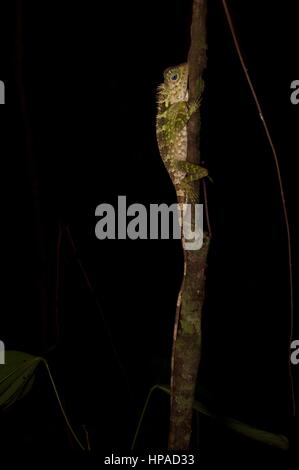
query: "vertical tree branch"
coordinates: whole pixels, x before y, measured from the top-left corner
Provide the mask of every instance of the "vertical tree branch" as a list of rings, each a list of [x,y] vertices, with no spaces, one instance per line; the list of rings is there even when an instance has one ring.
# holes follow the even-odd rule
[[[191,42],[188,57],[189,92],[189,100],[191,101],[195,99],[198,93],[197,84],[199,78],[201,77],[206,66],[207,59],[206,54],[206,17],[207,11],[206,0],[193,0],[193,8],[191,30]],[[188,149],[187,160],[193,163],[200,163],[199,143],[200,135],[200,113],[198,112],[193,114],[188,123]]]
[[[197,373],[200,360],[201,344],[202,340],[201,319],[205,293],[205,271],[210,239],[208,235],[205,234],[202,249],[192,251],[184,250],[185,266],[182,287],[179,294],[180,306],[177,336],[174,344],[171,411],[169,441],[169,449],[185,449],[189,447],[192,428],[192,415]],[[193,7],[191,31],[191,44],[188,56],[189,78],[189,100],[195,99],[198,93],[197,86],[198,80],[201,76],[206,65],[206,0],[193,0]],[[199,113],[195,113],[188,123],[188,161],[194,163],[200,163],[199,144],[200,117]]]

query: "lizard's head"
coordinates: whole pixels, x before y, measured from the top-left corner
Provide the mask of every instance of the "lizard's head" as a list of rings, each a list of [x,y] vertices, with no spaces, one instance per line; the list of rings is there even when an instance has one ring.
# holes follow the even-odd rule
[[[181,101],[188,101],[188,67],[187,62],[179,65],[167,68],[164,72],[164,83],[160,85],[159,89],[160,99],[168,106],[174,103]]]

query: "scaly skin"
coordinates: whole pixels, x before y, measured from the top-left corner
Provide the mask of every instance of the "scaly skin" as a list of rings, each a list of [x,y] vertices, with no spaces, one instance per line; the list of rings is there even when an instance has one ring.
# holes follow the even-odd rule
[[[158,106],[156,124],[156,132],[158,145],[161,157],[175,187],[177,197],[179,202],[196,202],[196,197],[190,183],[208,175],[208,170],[198,165],[187,162],[187,124],[193,113],[197,111],[200,105],[202,90],[203,92],[203,81],[200,81],[198,99],[193,102],[188,102],[188,65],[185,63],[177,66],[171,67],[164,71],[164,83],[158,86],[157,99]]]
[[[203,81],[199,81],[198,99],[193,102],[188,102],[188,68],[187,64],[182,64],[177,66],[168,68],[164,72],[164,82],[158,87],[157,98],[158,106],[156,124],[156,132],[158,145],[161,157],[171,178],[173,184],[175,188],[179,205],[182,206],[186,203],[191,202],[196,202],[197,198],[190,183],[208,175],[208,171],[204,168],[198,165],[187,162],[187,124],[193,113],[197,111],[200,105],[202,90],[203,92]],[[178,297],[174,329],[172,354],[171,363],[171,404],[173,401],[174,389],[175,348],[180,315],[183,286],[186,275],[186,256],[185,258],[183,283]],[[182,232],[182,243],[185,251],[185,240]]]

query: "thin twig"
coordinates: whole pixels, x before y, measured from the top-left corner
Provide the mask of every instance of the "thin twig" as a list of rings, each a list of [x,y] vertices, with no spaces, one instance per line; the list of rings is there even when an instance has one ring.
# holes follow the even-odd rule
[[[292,258],[290,226],[287,208],[285,200],[285,196],[278,157],[267,123],[264,118],[261,106],[244,60],[237,36],[235,30],[229,9],[227,5],[226,0],[222,0],[222,4],[237,53],[239,59],[245,76],[253,98],[260,118],[261,119],[266,136],[271,149],[275,165],[277,175],[282,206],[285,223],[287,238],[289,271],[290,305],[290,339],[289,344],[291,344],[293,336],[293,322],[294,312],[293,289]],[[294,382],[291,367],[290,356],[289,359],[289,370],[290,382],[292,399],[293,417],[296,413],[296,406],[294,390]]]
[[[60,271],[61,251],[62,233],[62,229],[61,224],[59,224],[58,235],[57,239],[56,252],[56,276],[55,297],[55,307],[56,339],[56,344],[58,344],[59,340],[60,333],[59,312],[59,304],[60,282]]]
[[[205,211],[206,216],[206,220],[208,232],[210,239],[212,238],[212,232],[210,220],[208,202],[208,198],[206,184],[205,180],[203,178],[202,184],[203,182],[203,195]]]
[[[50,369],[46,360],[42,358],[41,359],[45,366],[47,370],[56,398],[61,411],[68,429],[77,443],[80,448],[84,451],[85,449],[84,445],[82,444],[80,440],[77,436],[71,425],[64,409],[57,389],[53,378]]]
[[[93,287],[86,270],[78,254],[78,251],[70,231],[69,226],[66,226],[65,229],[68,239],[84,279],[87,286],[94,298],[95,303],[99,312],[101,316],[103,325],[112,350],[116,361],[121,372],[125,380],[127,389],[129,389],[129,385],[128,381],[127,374],[124,367],[114,343],[110,327],[109,327],[98,297]]]

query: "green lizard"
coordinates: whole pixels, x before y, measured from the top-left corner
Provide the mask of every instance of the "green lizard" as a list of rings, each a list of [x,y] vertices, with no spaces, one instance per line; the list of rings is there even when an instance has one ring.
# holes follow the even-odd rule
[[[159,85],[157,93],[157,102],[158,106],[156,124],[156,132],[158,145],[161,157],[169,174],[176,191],[178,203],[181,208],[188,202],[196,202],[197,199],[193,189],[191,183],[208,175],[207,169],[193,163],[187,162],[187,124],[192,114],[198,110],[200,105],[204,82],[200,79],[198,87],[198,97],[196,101],[189,102],[188,97],[188,66],[186,62],[177,66],[167,68],[164,72],[164,82]],[[173,345],[171,361],[171,403],[173,402],[174,390],[175,348],[179,323],[184,282],[186,275],[186,255],[184,255],[184,272],[182,284],[178,297],[176,311],[173,336]],[[186,247],[184,234],[182,232],[182,244],[185,252]]]
[[[202,80],[199,81],[199,91],[197,100],[192,102],[188,102],[188,66],[186,62],[177,66],[167,68],[164,72],[164,82],[159,85],[157,93],[157,101],[158,105],[156,123],[156,132],[158,145],[161,157],[171,178],[177,194],[178,202],[196,202],[196,196],[190,183],[208,175],[207,169],[195,164],[186,161],[187,157],[187,124],[192,114],[198,110],[200,105],[204,84]]]

